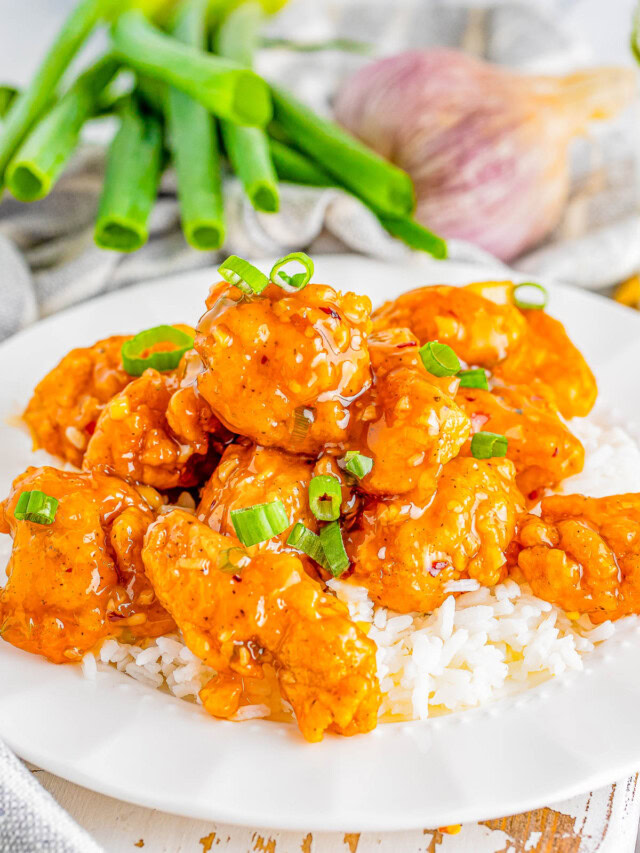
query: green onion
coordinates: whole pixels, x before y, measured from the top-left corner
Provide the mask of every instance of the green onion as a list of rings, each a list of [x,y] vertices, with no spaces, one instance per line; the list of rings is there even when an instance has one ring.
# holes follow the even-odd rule
[[[231,574],[240,574],[242,570],[250,561],[249,555],[243,548],[236,546],[231,547],[220,551],[218,555],[217,568],[224,573]]]
[[[640,63],[640,4],[637,4],[633,15],[631,41],[631,48],[636,60]]]
[[[412,249],[427,252],[437,259],[445,259],[447,255],[447,244],[443,239],[429,230],[413,219],[406,217],[391,216],[381,213],[377,216],[384,228],[393,236],[400,239]]]
[[[80,76],[65,94],[35,126],[33,130],[26,138],[7,167],[6,184],[16,198],[22,201],[33,201],[44,197],[49,193],[77,145],[82,126],[98,109],[102,92],[118,70],[119,62],[108,55],[97,62]]]
[[[323,168],[375,209],[388,214],[402,216],[413,211],[415,200],[412,181],[406,173],[382,158],[335,124],[317,115],[278,86],[271,86],[275,117],[286,133],[295,140],[297,145],[318,162]]]
[[[109,149],[105,177],[94,234],[95,241],[100,248],[129,252],[139,249],[148,240],[148,221],[156,196],[161,174],[162,150],[162,128],[157,118],[150,113],[143,114],[136,99],[132,97],[122,109],[121,125]]]
[[[459,371],[458,376],[460,379],[460,388],[476,388],[485,390],[489,390],[488,380],[486,371],[481,368],[475,368],[473,369],[463,370]]]
[[[166,100],[167,122],[176,175],[182,227],[186,240],[195,248],[201,250],[217,249],[222,245],[225,235],[224,210],[217,136],[213,118],[203,106],[188,95],[174,87],[169,87]],[[183,6],[174,26],[174,37],[196,47],[204,46],[206,37],[206,23],[208,0],[192,0]]]
[[[165,371],[177,368],[183,355],[189,350],[193,348],[194,341],[193,337],[180,330],[168,325],[160,325],[141,332],[123,344],[121,348],[121,357],[124,370],[131,376],[140,376],[148,368],[153,368],[159,371]],[[159,351],[143,355],[145,351],[151,349],[156,343],[172,343],[175,349]]]
[[[226,150],[233,169],[242,182],[245,192],[254,207],[261,212],[276,212],[279,208],[279,194],[276,174],[269,150],[267,135],[259,128],[244,127],[237,124],[222,122],[221,128]],[[264,14],[260,4],[248,2],[237,7],[228,14],[221,25],[216,40],[216,50],[220,55],[251,69],[259,38],[259,31],[264,19]]]
[[[341,530],[337,521],[332,521],[321,529],[320,534],[320,540],[323,548],[328,569],[334,577],[339,577],[348,567],[350,562],[344,547]]]
[[[520,309],[541,310],[545,308],[548,302],[548,292],[542,285],[532,282],[527,282],[516,285],[513,289],[512,294],[513,303]]]
[[[341,188],[339,183],[305,155],[278,139],[271,138],[269,142],[272,158],[278,175],[281,180],[304,185],[333,188],[337,187]],[[444,240],[409,217],[393,216],[381,212],[368,202],[363,200],[371,209],[387,232],[415,250],[424,251],[439,259],[447,258],[447,245]],[[277,124],[272,123],[271,131],[278,130]]]
[[[331,475],[319,475],[312,478],[308,488],[309,506],[314,516],[320,521],[332,521],[339,518],[342,498],[341,484],[337,478]]]
[[[19,93],[19,90],[12,86],[6,85],[0,85],[0,117],[4,117],[7,113]]]
[[[38,490],[21,492],[14,511],[14,517],[18,520],[25,520],[40,524],[49,525],[53,523],[59,504],[58,500]]]
[[[224,280],[231,284],[236,286],[241,290],[249,295],[261,293],[268,285],[269,281],[268,277],[257,268],[245,260],[234,255],[230,255],[218,268],[218,271]]]
[[[286,544],[302,552],[324,567],[328,569],[328,565],[326,561],[320,537],[306,527],[301,522],[297,522],[292,529],[287,539]]]
[[[269,503],[254,505],[247,508],[232,510],[230,514],[232,523],[238,539],[246,546],[251,546],[272,538],[284,532],[290,525],[285,508],[281,501],[275,500]]]
[[[27,133],[51,101],[58,83],[74,56],[99,20],[114,4],[116,0],[81,0],[67,17],[30,83],[19,95],[13,103],[0,132],[0,188],[4,182],[4,173],[9,162]]]
[[[419,350],[419,354],[427,371],[433,375],[438,377],[451,376],[456,374],[460,371],[461,367],[459,360],[452,348],[445,344],[440,343],[436,341],[431,341],[424,344]]]
[[[130,10],[119,16],[112,33],[113,43],[118,54],[134,69],[178,88],[202,103],[209,111],[222,118],[241,124],[262,126],[268,122],[271,116],[271,105],[267,86],[257,74],[230,61],[204,52],[164,34],[147,21],[143,14],[136,10]]]
[[[244,190],[252,205],[256,210],[267,213],[278,212],[280,204],[277,176],[272,162],[266,137],[262,129],[242,126],[223,121],[221,130],[226,151],[233,170],[241,180]]]
[[[336,181],[305,155],[290,147],[281,141],[270,137],[269,146],[271,155],[278,177],[282,180],[298,184],[323,187],[337,187]]]
[[[292,445],[299,445],[304,441],[309,430],[315,419],[316,413],[316,409],[312,407],[298,406],[294,411],[294,422],[291,434]]]
[[[354,476],[360,479],[369,474],[373,467],[373,459],[356,451],[348,451],[344,457],[345,469]]]
[[[506,436],[489,432],[477,432],[472,436],[471,445],[471,452],[474,458],[479,459],[486,459],[496,457],[502,457],[506,456],[508,447],[508,440]]]
[[[314,269],[314,265],[312,259],[303,252],[293,252],[276,261],[270,272],[270,280],[280,286],[288,287],[297,290],[303,289],[310,281],[313,275]],[[291,274],[286,272],[284,268],[291,264],[300,264],[304,270],[303,272]]]

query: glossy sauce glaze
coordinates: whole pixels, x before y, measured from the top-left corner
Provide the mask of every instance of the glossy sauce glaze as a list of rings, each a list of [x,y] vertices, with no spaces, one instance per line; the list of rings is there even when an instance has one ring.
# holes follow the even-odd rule
[[[259,552],[237,572],[220,571],[221,558],[226,566],[226,552],[238,545],[237,541],[217,533],[190,515],[176,509],[155,522],[147,533],[143,555],[146,571],[157,593],[181,627],[188,646],[218,673],[201,692],[202,703],[214,716],[229,717],[238,709],[243,677],[259,678],[263,664],[275,664],[282,694],[293,706],[300,729],[307,740],[318,741],[326,729],[345,734],[368,731],[375,727],[381,697],[376,674],[375,646],[348,617],[347,608],[306,575],[300,560],[292,554]]]
[[[484,585],[493,585],[505,577],[507,568],[505,552],[514,535],[518,518],[523,512],[522,498],[516,486],[514,466],[509,460],[478,460],[459,457],[432,471],[414,492],[398,497],[368,501],[346,535],[346,546],[353,565],[353,580],[367,587],[374,601],[399,612],[429,611],[440,605],[448,595],[447,586],[449,581],[472,577]]]
[[[317,453],[327,444],[336,443],[343,439],[349,424],[349,402],[364,392],[371,384],[370,363],[366,340],[370,327],[370,299],[350,293],[340,294],[326,285],[309,285],[300,292],[289,293],[271,284],[259,297],[247,299],[234,288],[215,290],[212,305],[199,324],[195,347],[207,368],[198,378],[198,388],[219,418],[231,431],[247,436],[257,443],[300,453]]]
[[[536,595],[557,604],[569,612],[588,613],[594,623],[640,612],[640,494],[628,494],[595,499],[577,495],[548,497],[542,501],[541,516],[527,516],[522,520],[517,539],[517,565]]]
[[[83,468],[117,475],[128,481],[142,483],[160,489],[167,489],[197,485],[206,473],[215,467],[219,454],[215,454],[215,439],[224,440],[228,435],[208,406],[192,387],[180,387],[180,376],[175,373],[161,373],[153,369],[148,369],[109,401],[99,418],[83,459]]]
[[[141,553],[144,534],[153,517],[152,511],[136,490],[119,479],[105,476],[62,472],[52,468],[30,468],[15,481],[10,495],[0,506],[0,530],[13,536],[13,550],[7,571],[8,579],[0,600],[0,628],[4,639],[21,648],[42,655],[57,663],[77,660],[106,636],[126,634],[132,637],[158,636],[174,629],[174,622],[159,604],[142,566]],[[15,520],[15,506],[22,491],[35,489],[56,498],[60,502],[54,523],[50,525]]]
[[[102,340],[89,347],[77,348],[68,353],[57,366],[46,375],[37,386],[24,414],[24,418],[31,431],[35,448],[41,447],[50,453],[80,467],[85,450],[100,414],[106,404],[131,381],[132,377],[125,372],[121,362],[121,346],[131,337],[119,335]]]

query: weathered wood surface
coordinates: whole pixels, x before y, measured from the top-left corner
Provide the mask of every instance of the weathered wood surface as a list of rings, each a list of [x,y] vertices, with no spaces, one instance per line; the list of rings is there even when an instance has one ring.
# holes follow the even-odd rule
[[[458,834],[449,834],[434,828],[398,833],[368,833],[354,834],[332,833],[278,832],[271,830],[241,828],[173,816],[127,804],[83,789],[43,771],[34,770],[40,782],[73,817],[110,853],[134,853],[138,848],[147,853],[524,853],[633,853],[640,814],[640,789],[637,776],[589,794],[573,798],[555,806],[505,818],[463,825]]]

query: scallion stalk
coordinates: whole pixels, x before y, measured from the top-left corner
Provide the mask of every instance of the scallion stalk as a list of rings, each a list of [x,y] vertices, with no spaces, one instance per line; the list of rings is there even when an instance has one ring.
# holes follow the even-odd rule
[[[0,118],[2,118],[6,115],[19,93],[19,90],[12,86],[8,85],[0,85]]]
[[[215,121],[204,106],[182,91],[170,86],[167,93],[166,110],[170,142],[177,179],[177,187],[182,227],[186,239],[195,249],[206,250],[217,249],[223,244],[225,233],[224,209],[219,155]],[[177,39],[196,48],[204,47],[206,35],[207,0],[191,0],[185,4],[175,22],[173,33]]]
[[[109,149],[105,179],[94,232],[95,242],[102,248],[126,252],[136,251],[148,240],[148,219],[155,200],[160,178],[163,152],[161,122],[152,114],[143,112],[136,98],[132,97],[121,111],[121,125]]]
[[[338,521],[332,521],[321,529],[319,536],[323,549],[328,569],[334,577],[339,577],[349,566],[350,562],[344,546],[341,530]]]
[[[412,249],[427,252],[437,259],[445,259],[447,255],[447,245],[445,240],[429,230],[413,219],[408,217],[399,217],[378,213],[378,218],[385,229],[393,236],[400,239]]]
[[[100,60],[80,75],[67,92],[35,126],[23,142],[7,167],[6,182],[13,195],[21,201],[33,201],[44,197],[49,193],[77,145],[82,126],[98,110],[103,89],[115,75],[120,63],[111,55]]]
[[[321,187],[340,187],[340,183],[305,155],[277,139],[270,138],[269,142],[272,159],[279,178],[293,183]],[[447,257],[447,245],[444,240],[408,216],[393,216],[383,213],[366,200],[362,199],[372,210],[384,228],[393,236],[401,240],[412,249],[426,252],[441,260]]]
[[[18,96],[13,103],[3,123],[0,135],[0,188],[4,183],[4,174],[7,166],[27,133],[51,101],[58,83],[74,56],[98,22],[114,5],[115,0],[81,0],[67,17],[30,83]]]
[[[251,546],[272,538],[282,533],[291,525],[284,506],[280,500],[275,500],[268,503],[254,505],[246,508],[231,510],[230,516],[236,535],[243,545]]]
[[[271,155],[278,177],[283,180],[298,184],[322,187],[334,187],[338,185],[334,179],[305,155],[292,148],[281,141],[273,138],[269,138],[269,146]]]
[[[271,158],[267,136],[261,129],[222,121],[221,126],[225,148],[233,169],[241,181],[245,192],[254,208],[263,212],[276,212],[279,208],[279,196],[277,176]],[[219,55],[247,67],[252,67],[264,14],[259,3],[247,2],[237,7],[228,14],[220,26],[216,40],[216,50]]]
[[[395,216],[404,216],[412,213],[415,203],[414,187],[410,177],[402,170],[385,160],[334,123],[319,116],[280,87],[271,85],[275,117],[286,133],[295,140],[296,144],[342,184],[376,210]]]
[[[318,475],[311,478],[308,489],[308,498],[311,511],[318,520],[331,521],[339,519],[342,497],[340,481],[332,475]]]
[[[241,124],[262,126],[268,122],[271,116],[271,105],[268,88],[262,79],[250,69],[243,68],[235,62],[208,54],[163,33],[146,20],[143,14],[136,10],[129,10],[119,17],[112,31],[112,40],[117,53],[125,62],[136,70],[174,86],[199,101],[211,112],[217,116]]]

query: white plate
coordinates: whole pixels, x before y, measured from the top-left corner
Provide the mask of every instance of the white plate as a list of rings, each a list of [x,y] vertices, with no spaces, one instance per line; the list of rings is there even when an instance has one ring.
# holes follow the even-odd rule
[[[379,726],[373,733],[348,739],[330,735],[320,744],[305,744],[295,727],[261,721],[238,723],[214,720],[198,707],[146,687],[115,672],[100,673],[96,682],[86,681],[76,666],[56,666],[0,642],[0,734],[19,755],[62,777],[114,797],[178,814],[238,824],[291,829],[380,831],[438,826],[520,812],[611,782],[640,767],[640,625],[633,618],[589,657],[583,673],[570,673],[513,698],[478,709],[423,722]],[[28,436],[8,423],[24,406],[36,381],[73,346],[88,344],[110,334],[133,332],[163,322],[195,322],[215,272],[198,271],[117,292],[48,319],[0,346],[2,385],[0,393],[0,495],[6,495],[11,479],[34,461]],[[550,312],[565,322],[572,336],[597,371],[603,393],[631,417],[640,419],[637,371],[640,360],[640,318],[610,301],[565,287],[551,287]],[[457,264],[387,265],[357,257],[318,258],[315,280],[368,293],[375,303],[423,283],[458,283],[491,278],[491,270]]]

